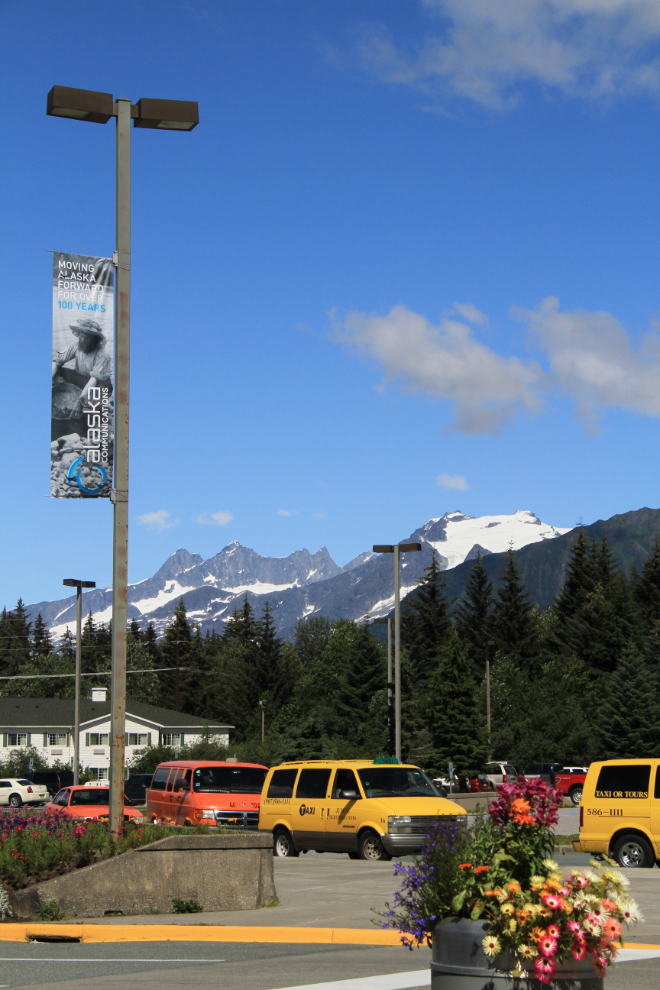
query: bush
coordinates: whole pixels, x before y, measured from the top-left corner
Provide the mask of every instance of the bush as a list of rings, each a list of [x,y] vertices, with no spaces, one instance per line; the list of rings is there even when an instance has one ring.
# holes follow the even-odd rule
[[[62,920],[66,917],[65,914],[59,906],[56,901],[51,901],[40,903],[38,914],[38,921],[45,922],[53,922]]]
[[[182,900],[175,898],[172,900],[173,908],[175,913],[198,913],[203,911],[203,908],[200,903],[195,900]]]

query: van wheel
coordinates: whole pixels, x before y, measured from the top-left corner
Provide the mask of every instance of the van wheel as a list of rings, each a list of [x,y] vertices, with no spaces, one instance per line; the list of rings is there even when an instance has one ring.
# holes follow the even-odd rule
[[[11,794],[9,800],[9,805],[14,808],[20,808],[23,803],[20,795],[16,794]]]
[[[570,798],[573,804],[577,806],[581,803],[583,791],[582,784],[571,789],[569,793]]]
[[[277,857],[299,857],[299,852],[295,849],[290,833],[285,829],[279,829],[274,832],[273,841],[273,854]]]
[[[620,866],[626,868],[652,868],[655,862],[655,857],[650,845],[645,838],[636,834],[628,834],[622,836],[614,846],[613,857]]]
[[[358,837],[358,842],[357,857],[363,860],[376,861],[389,861],[392,857],[387,852],[382,844],[380,837],[373,831],[367,830]]]

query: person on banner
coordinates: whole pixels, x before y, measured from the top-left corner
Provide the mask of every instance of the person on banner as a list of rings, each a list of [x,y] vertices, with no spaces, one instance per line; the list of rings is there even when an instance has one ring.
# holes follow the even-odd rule
[[[69,327],[77,341],[71,344],[64,351],[55,353],[52,366],[52,378],[58,377],[80,388],[81,393],[70,414],[71,420],[80,418],[89,387],[97,386],[108,388],[108,394],[112,394],[112,359],[106,348],[106,338],[101,327],[96,321],[89,319],[81,319]],[[72,361],[76,363],[73,368],[62,367]]]

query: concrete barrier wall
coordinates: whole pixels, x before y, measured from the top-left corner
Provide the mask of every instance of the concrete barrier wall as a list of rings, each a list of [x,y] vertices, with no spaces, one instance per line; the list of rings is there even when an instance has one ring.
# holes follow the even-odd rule
[[[198,901],[205,911],[230,911],[254,909],[275,896],[273,869],[272,838],[270,834],[250,833],[245,835],[173,836],[17,892],[8,892],[15,919],[37,920],[40,904],[54,900],[69,917],[102,917],[108,913],[134,914],[173,913],[172,898]]]

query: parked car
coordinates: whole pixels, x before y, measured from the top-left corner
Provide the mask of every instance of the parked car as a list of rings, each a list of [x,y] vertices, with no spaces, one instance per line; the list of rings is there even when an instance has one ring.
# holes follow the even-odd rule
[[[45,785],[48,791],[49,796],[54,797],[62,788],[74,784],[74,771],[66,770],[48,769],[50,770],[33,770],[23,775],[25,779],[30,780],[33,784]]]
[[[531,779],[539,777],[549,783],[555,786],[555,782],[556,774],[562,772],[563,765],[559,763],[537,763],[529,766],[524,769],[523,774],[524,779]]]
[[[147,792],[150,786],[153,774],[149,773],[145,774],[137,774],[130,774],[125,781],[124,787],[126,799],[132,804],[145,805],[147,800]]]
[[[98,786],[74,785],[60,791],[53,800],[48,802],[45,809],[46,813],[54,814],[58,813],[63,814],[76,818],[109,818],[109,787],[105,786]],[[140,823],[144,822],[144,817],[140,811],[125,804],[124,809],[124,822],[133,821]]]
[[[18,808],[25,804],[40,804],[48,800],[49,795],[46,787],[41,784],[34,784],[29,779],[21,778],[5,778],[0,780],[0,805]]]
[[[555,786],[570,798],[573,804],[577,806],[581,803],[583,794],[583,786],[585,782],[588,768],[578,767],[580,768],[573,767],[569,768],[562,768],[561,772],[556,773],[555,780]]]
[[[172,761],[158,765],[147,793],[147,818],[153,822],[171,822],[179,825],[205,823],[256,830],[258,826],[261,793],[268,770],[266,766],[246,763],[214,761]]]
[[[515,783],[518,778],[518,774],[514,765],[509,761],[491,761],[485,767],[485,773],[494,788],[503,783]]]
[[[477,792],[490,791],[494,790],[494,787],[489,778],[485,774],[481,774],[469,781],[469,790],[473,793]]]

